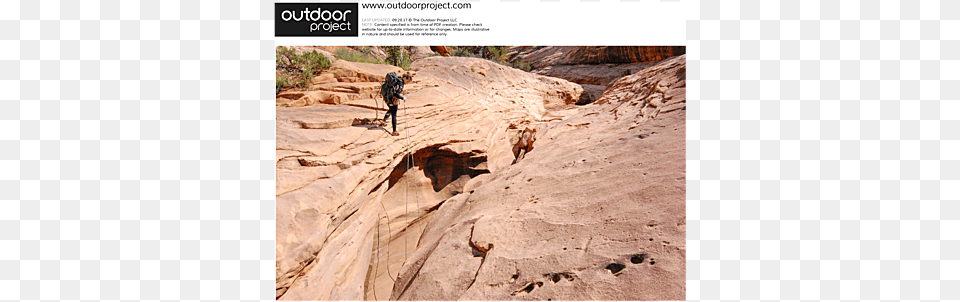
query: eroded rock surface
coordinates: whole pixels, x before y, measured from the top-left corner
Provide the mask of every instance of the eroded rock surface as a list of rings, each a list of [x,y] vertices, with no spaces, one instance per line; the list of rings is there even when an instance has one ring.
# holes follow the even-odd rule
[[[685,46],[662,46],[650,47],[628,46],[550,46],[518,54],[514,60],[530,64],[534,67],[533,73],[560,78],[583,85],[585,92],[577,104],[582,105],[596,101],[606,88],[622,77],[636,73],[654,64],[667,58],[681,55],[685,53]]]
[[[395,137],[382,127],[369,122],[385,113],[370,96],[371,87],[394,67],[338,61],[333,63],[338,81],[320,85],[324,91],[286,91],[278,95],[277,124],[277,298],[285,300],[359,300],[389,297],[393,278],[415,249],[424,223],[440,202],[460,193],[469,180],[507,166],[513,161],[510,137],[541,119],[547,108],[574,103],[582,92],[580,86],[563,80],[528,73],[480,59],[441,57],[429,57],[413,62],[414,82],[407,85],[407,101],[401,105],[398,129],[402,135]],[[342,99],[336,102],[288,101],[294,98],[301,100],[316,92],[341,93]]]
[[[541,124],[536,148],[518,163],[472,180],[466,186],[468,190],[443,202],[426,226],[418,249],[400,272],[391,299],[414,300],[684,300],[685,293],[685,55],[665,61],[619,81],[594,104],[581,107],[574,113],[562,119]]]
[[[529,63],[535,68],[557,65],[582,65],[650,63],[661,61],[668,58],[685,54],[685,46],[648,46],[644,47],[630,46],[548,46],[526,54],[522,54],[519,58],[521,61]]]
[[[448,57],[429,57],[413,62],[414,82],[407,85],[407,102],[401,104],[397,138],[371,120],[384,114],[367,92],[370,82],[336,81],[332,91],[346,95],[337,104],[280,102],[277,111],[277,299],[290,300],[681,300],[685,292],[685,57],[679,55],[614,82],[592,105],[571,106],[584,92],[580,85],[556,78],[533,74],[479,59]],[[537,129],[535,147],[514,165],[513,147],[523,128]],[[353,74],[362,74],[360,65]]]

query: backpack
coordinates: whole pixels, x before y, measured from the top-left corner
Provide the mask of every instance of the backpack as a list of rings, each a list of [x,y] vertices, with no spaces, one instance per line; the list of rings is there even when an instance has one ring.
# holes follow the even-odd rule
[[[386,75],[385,80],[381,87],[380,93],[383,98],[388,105],[389,106],[393,106],[395,102],[394,95],[397,94],[403,90],[404,83],[403,79],[394,72],[391,72]]]

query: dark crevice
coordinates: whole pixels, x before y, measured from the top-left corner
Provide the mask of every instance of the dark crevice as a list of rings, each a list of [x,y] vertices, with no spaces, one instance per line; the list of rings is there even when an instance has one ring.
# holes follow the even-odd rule
[[[610,263],[610,264],[606,266],[606,269],[610,271],[611,273],[616,275],[617,274],[621,272],[625,267],[625,265],[618,263]]]
[[[420,270],[422,267],[421,265],[414,274],[407,282],[400,293],[395,300],[399,300],[400,297],[402,297],[413,283],[413,280],[416,280],[419,275]]]
[[[486,167],[487,156],[481,153],[458,153],[440,148],[445,145],[437,145],[420,149],[411,155],[405,154],[399,164],[396,165],[387,178],[388,190],[397,184],[410,167],[418,168],[422,170],[425,176],[431,180],[432,187],[435,192],[439,192],[453,182],[465,175],[471,178],[491,172]],[[453,195],[460,193],[458,189]]]
[[[485,248],[477,245],[473,240],[473,234],[476,223],[476,219],[471,227],[470,239],[468,239],[468,243],[471,247],[473,252],[473,257],[481,257],[481,262],[477,269],[474,277],[467,289],[471,288],[476,281],[480,271],[484,263],[487,254],[493,247],[493,243],[488,243],[488,246]]]
[[[511,296],[523,295],[531,293],[534,289],[538,288],[543,286],[543,282],[539,281],[530,281],[526,286],[521,289],[511,293]]]
[[[472,253],[473,257],[485,257],[486,255],[486,253],[478,248],[476,245],[471,243]]]
[[[432,212],[437,210],[442,205],[443,205],[446,200],[445,200],[438,203],[434,206],[430,207],[431,208],[426,209],[426,212]]]
[[[528,293],[530,293],[535,288],[535,284],[532,282],[527,285],[527,286],[520,290],[523,292]]]

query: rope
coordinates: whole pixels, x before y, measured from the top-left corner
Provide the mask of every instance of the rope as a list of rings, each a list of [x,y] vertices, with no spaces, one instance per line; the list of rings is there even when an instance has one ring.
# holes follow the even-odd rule
[[[406,186],[405,195],[404,209],[405,211],[404,216],[408,219],[404,226],[404,232],[406,232],[408,228],[409,224],[409,214],[407,205],[407,201],[409,190],[409,179],[404,181]],[[408,236],[404,236],[404,265],[407,259],[407,252],[408,244],[407,242]],[[409,143],[407,139],[408,152],[409,150]],[[407,170],[409,170],[409,160],[407,166]],[[404,126],[406,129],[406,125],[404,122]]]
[[[404,117],[402,123],[405,133],[404,141],[408,151],[410,150],[409,134],[408,113],[405,101],[403,105]],[[404,217],[409,218],[404,227],[404,233],[408,230],[410,219],[408,204],[409,194],[409,179],[405,183]],[[381,263],[380,256],[381,243],[380,234],[379,220],[378,218],[377,237],[377,264],[375,267],[375,276],[379,274],[379,267]],[[381,209],[383,210],[385,219],[387,220],[388,234],[392,234],[389,215],[382,200],[380,200]],[[408,237],[404,235],[404,260],[403,265],[405,265],[408,255]],[[415,165],[413,154],[411,151],[408,155],[407,170],[412,169]],[[420,198],[420,192],[415,190],[415,198],[416,208],[419,213],[420,210],[419,202]],[[374,97],[376,106],[374,121],[379,117],[379,102],[376,95]],[[390,270],[389,261],[386,268],[389,277],[395,284],[396,280]],[[373,281],[374,293],[375,300],[379,300],[377,297],[376,276]],[[390,242],[388,238],[387,251],[387,259],[391,259]],[[420,228],[421,236],[424,230],[424,227],[421,222]],[[382,94],[382,85],[378,94]]]
[[[378,274],[378,270],[380,263],[380,222],[379,215],[378,214],[377,236],[377,263],[375,267],[375,272],[373,280],[373,294],[375,298],[376,301],[379,301],[376,294],[377,290],[376,281]]]
[[[407,151],[408,151],[408,159],[406,167],[408,172],[412,168],[413,164],[413,158],[410,146],[409,139],[409,128],[406,102],[404,102],[403,106],[404,116],[402,125],[405,132],[404,139]],[[408,202],[409,192],[409,178],[405,183],[406,191],[405,189],[404,211],[405,211],[404,216],[408,218],[408,220],[404,227],[404,233],[408,230],[410,220],[409,219]],[[408,241],[407,243],[408,236],[404,236],[404,266],[407,259],[407,255]],[[417,206],[419,203],[417,200]]]
[[[404,139],[406,143],[408,151],[409,151],[408,156],[407,171],[412,170],[414,166],[414,161],[412,149],[410,148],[409,137],[409,123],[408,125],[409,117],[407,111],[406,100],[403,105],[404,115],[403,127],[405,132]],[[406,200],[409,195],[409,184],[410,180],[406,181],[405,204],[405,211],[409,218],[409,214],[406,209]],[[417,210],[419,211],[419,198],[416,199]],[[409,227],[409,222],[406,226]]]
[[[407,156],[408,159],[406,167],[408,171],[414,167],[415,165],[413,154],[410,147],[409,137],[408,111],[407,110],[406,101],[403,105],[404,118],[401,124],[405,133],[404,141],[408,152]],[[406,232],[411,221],[409,213],[409,178],[405,183],[404,206],[404,216],[408,218],[405,224],[403,231]],[[403,265],[405,265],[408,257],[408,236],[404,236],[404,260]],[[419,202],[420,198],[419,191],[415,191],[415,201],[418,213],[420,210]],[[424,227],[421,222],[420,228],[421,236],[424,230]],[[392,278],[392,273],[390,273],[388,264],[388,274],[390,274],[393,281],[396,282],[396,279]],[[384,213],[386,210],[381,201],[381,205],[384,209]],[[388,245],[388,259],[389,257],[389,243]],[[389,220],[388,222],[388,228],[389,226]]]
[[[404,102],[404,123],[405,139],[407,143],[409,150],[409,135],[408,116],[406,102]],[[420,192],[418,189],[415,193],[416,203],[418,213],[420,210],[419,202],[420,198]],[[415,166],[414,159],[411,152],[409,155],[409,165],[408,170]],[[422,237],[425,225],[424,227],[421,220],[420,225],[420,232]]]
[[[377,291],[376,280],[379,273],[379,267],[381,263],[380,256],[381,243],[380,234],[380,220],[378,214],[377,239],[377,263],[375,267],[375,273],[373,281],[373,288],[374,296],[375,300],[380,301],[377,297]],[[390,222],[389,215],[383,203],[381,198],[379,202],[384,212],[384,216],[383,218],[387,220],[386,224],[388,228],[388,235],[392,233],[390,226]],[[387,270],[388,276],[395,284],[396,280],[392,275],[392,273],[390,272],[389,261],[386,268]],[[389,260],[391,256],[390,249],[390,241],[388,238],[387,251],[387,259]]]
[[[380,204],[385,213],[384,218],[387,218],[388,235],[392,233],[392,231],[390,227],[389,219],[389,215],[383,204],[382,200],[381,198]],[[396,280],[392,275],[390,271],[389,262],[387,266],[388,277],[394,282],[396,282]],[[389,243],[390,245],[390,241],[388,238],[388,242],[387,253],[388,254],[387,259],[389,260],[391,256],[390,252]],[[378,225],[378,257],[379,255],[379,233],[380,229]],[[379,265],[379,257],[378,259],[378,267]]]

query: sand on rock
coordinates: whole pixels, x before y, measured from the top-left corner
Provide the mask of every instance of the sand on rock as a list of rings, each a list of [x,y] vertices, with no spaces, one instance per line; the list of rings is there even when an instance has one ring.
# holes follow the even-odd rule
[[[663,60],[615,81],[599,96],[592,86],[591,105],[573,106],[585,92],[582,86],[559,78],[530,73],[480,59],[436,56],[424,57],[411,64],[414,77],[400,111],[399,136],[391,136],[392,128],[372,121],[384,114],[382,102],[371,96],[370,87],[391,67],[336,61],[339,76],[326,76],[318,91],[341,94],[339,101],[300,102],[309,91],[284,91],[277,99],[277,259],[276,266],[277,300],[683,300],[685,295],[685,55]],[[513,145],[523,128],[537,129],[535,148],[514,165]]]

